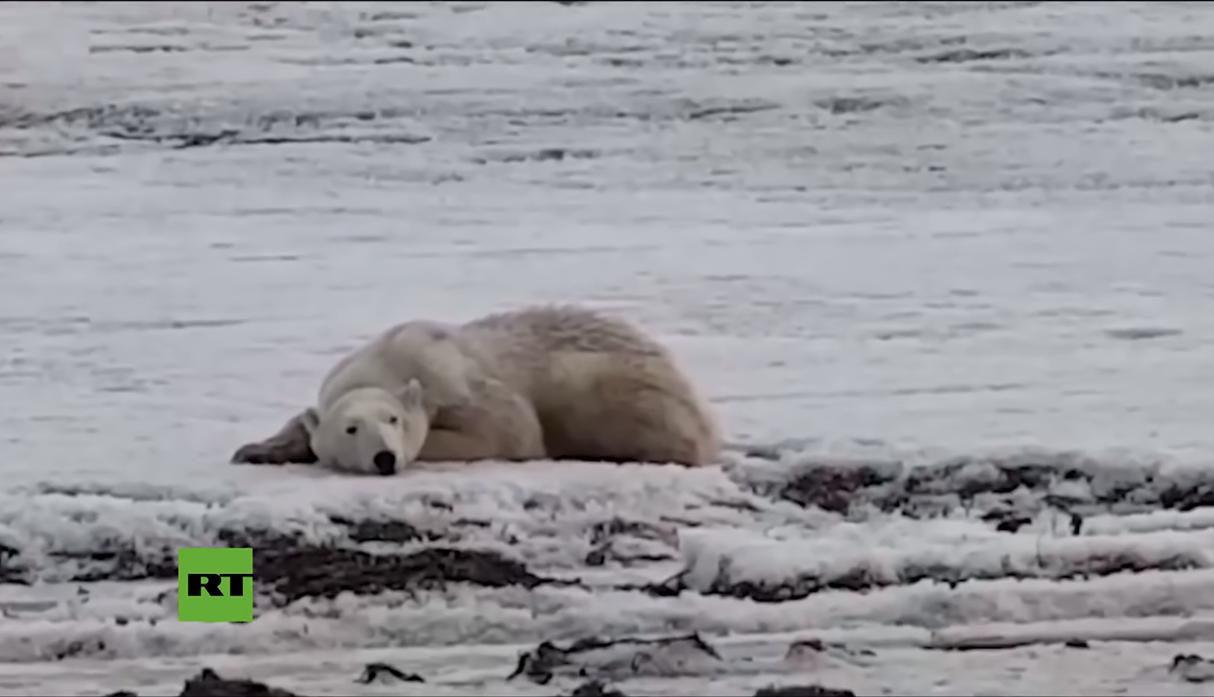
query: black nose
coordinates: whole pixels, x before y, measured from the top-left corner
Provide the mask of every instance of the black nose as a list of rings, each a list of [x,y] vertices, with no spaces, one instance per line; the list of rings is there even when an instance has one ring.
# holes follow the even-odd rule
[[[379,451],[373,458],[373,462],[378,472],[383,475],[389,475],[395,473],[396,467],[396,459],[394,454],[389,451]]]

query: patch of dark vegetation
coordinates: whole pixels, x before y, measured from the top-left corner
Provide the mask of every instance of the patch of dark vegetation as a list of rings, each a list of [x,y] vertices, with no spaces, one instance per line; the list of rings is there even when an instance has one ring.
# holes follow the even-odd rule
[[[400,55],[396,56],[382,57],[374,60],[373,63],[377,65],[400,64],[413,64],[417,62],[413,57],[405,55]]]
[[[389,664],[380,662],[375,662],[366,665],[363,672],[355,681],[361,684],[369,684],[376,681],[385,682],[392,680],[407,682],[424,683],[425,679],[416,673],[406,673]]]
[[[500,153],[486,156],[473,158],[473,162],[480,164],[487,164],[492,162],[505,163],[534,162],[557,162],[569,159],[592,159],[601,156],[601,152],[593,149],[580,148],[548,147],[533,151]]]
[[[0,584],[29,585],[29,581],[27,577],[27,571],[24,567],[14,563],[20,552],[15,548],[0,544]]]
[[[1104,463],[1070,453],[1047,453],[951,458],[937,463],[907,467],[896,461],[839,461],[810,459],[789,465],[779,477],[750,485],[756,493],[845,515],[864,516],[871,509],[884,513],[898,513],[913,518],[945,516],[964,508],[1003,531],[1014,532],[1045,510],[1057,510],[1069,515],[1072,534],[1079,534],[1085,516],[1102,512],[1125,513],[1164,509],[1186,511],[1214,505],[1214,470],[1196,469],[1165,474],[1158,463],[1143,465]]]
[[[850,507],[852,499],[861,490],[890,482],[900,473],[900,468],[892,468],[883,464],[858,463],[854,465],[835,467],[827,465],[807,469],[804,473],[788,481],[779,493],[780,497],[804,506],[813,505],[832,512],[843,513]]]
[[[1160,495],[1160,502],[1162,507],[1184,511],[1188,511],[1204,507],[1214,506],[1214,481],[1209,482],[1199,482],[1189,486],[1173,485],[1165,489]]]
[[[547,684],[558,672],[593,679],[607,679],[640,675],[654,675],[671,676],[690,670],[694,673],[697,661],[704,667],[721,662],[720,654],[696,633],[655,639],[640,639],[627,637],[615,639],[587,638],[575,641],[567,647],[561,647],[548,641],[543,642],[534,650],[520,654],[515,670],[508,677],[508,681],[521,675],[538,684]]]
[[[570,697],[628,697],[626,694],[619,690],[613,688],[601,681],[595,680],[590,680],[579,685],[570,693]]]
[[[1026,516],[1020,515],[1013,511],[1009,511],[1001,509],[995,509],[981,516],[981,519],[986,522],[994,523],[997,531],[1003,532],[1016,533],[1021,527],[1031,524],[1032,519]]]
[[[1182,335],[1183,331],[1179,329],[1163,327],[1131,327],[1127,328],[1117,328],[1106,330],[1105,334],[1111,338],[1116,339],[1133,341],[1172,337]]]
[[[60,560],[72,560],[84,568],[70,577],[70,581],[80,583],[109,580],[114,581],[153,579],[171,579],[177,576],[176,551],[171,547],[166,545],[155,551],[136,550],[134,542],[123,544],[106,544],[102,549],[86,552],[71,552],[57,551],[49,552],[48,556]]]
[[[685,115],[686,120],[699,120],[714,117],[734,117],[741,115],[776,109],[780,106],[774,103],[766,102],[746,102],[742,103],[698,107]]]
[[[1027,51],[1012,48],[996,49],[981,49],[959,48],[938,53],[917,57],[916,61],[922,63],[959,63],[988,60],[1003,60],[1015,58],[1026,58],[1033,55]]]
[[[905,493],[912,495],[919,494],[954,493],[965,499],[971,499],[976,495],[985,493],[1004,494],[1012,492],[1023,487],[1032,490],[1044,489],[1059,473],[1057,467],[1052,463],[1022,462],[985,462],[968,458],[960,458],[929,468],[915,468],[908,473],[904,483]],[[1065,479],[1069,473],[1060,473]]]
[[[398,520],[366,520],[354,521],[341,517],[333,516],[329,519],[334,523],[348,528],[348,534],[351,540],[358,542],[364,542],[377,541],[402,543],[426,540],[431,541],[438,539],[439,535],[432,533],[423,533],[406,521]]]
[[[591,527],[589,543],[593,546],[583,562],[590,566],[602,566],[609,560],[625,565],[668,561],[674,558],[674,549],[677,545],[677,539],[673,530],[665,530],[652,523],[640,521],[630,521],[615,517],[609,520],[600,522]],[[624,549],[629,538],[661,543],[668,551],[647,552],[643,551],[631,551]]]
[[[1179,123],[1194,120],[1209,120],[1209,115],[1201,112],[1186,112],[1166,114],[1158,112],[1160,111],[1148,108],[1139,111],[1140,117],[1159,121],[1163,123]]]
[[[176,149],[181,149],[223,144],[246,145],[314,144],[319,143],[358,144],[364,143],[383,144],[420,144],[432,139],[428,136],[420,136],[404,134],[347,135],[333,134],[269,136],[249,136],[226,131],[216,136],[211,134],[175,134],[139,139],[172,145]],[[105,133],[114,138],[114,133]]]
[[[272,603],[289,603],[309,595],[331,598],[344,591],[364,595],[390,590],[440,589],[451,583],[467,583],[490,587],[521,586],[529,589],[542,584],[577,585],[580,581],[544,578],[531,573],[524,564],[492,551],[428,547],[406,553],[375,554],[352,547],[355,542],[434,542],[439,534],[420,530],[403,520],[352,520],[334,516],[332,522],[345,528],[347,535],[320,542],[307,541],[301,531],[286,532],[263,528],[223,528],[216,533],[215,542],[221,546],[252,549],[258,596],[267,596]],[[91,551],[49,550],[46,557],[67,568],[66,579],[72,582],[112,581],[177,578],[176,547],[169,545],[156,548],[127,540],[102,545]],[[0,583],[30,584],[36,574],[21,563],[21,549],[0,545]]]
[[[223,528],[215,535],[220,542],[229,547],[246,547],[254,549],[254,558],[260,554],[300,546],[303,542],[303,534],[296,531],[287,533],[267,528]]]
[[[835,115],[844,114],[870,112],[888,106],[892,106],[906,102],[900,98],[883,98],[863,96],[841,96],[817,100],[815,104],[820,108],[824,109]]]
[[[410,20],[416,19],[419,15],[415,12],[397,11],[384,11],[371,14],[368,19],[373,22],[389,21]]]
[[[51,550],[46,553],[47,557],[72,569],[73,573],[66,578],[69,582],[84,583],[100,581],[130,581],[152,579],[172,579],[178,577],[176,546],[166,544],[154,548],[136,545],[135,540],[104,540],[94,549],[86,551],[72,550]],[[298,545],[299,535],[284,535],[273,531],[225,529],[217,532],[217,539],[228,547],[252,547],[256,551]],[[20,550],[9,547],[0,547],[0,583],[29,584],[32,571],[14,561],[20,558]]]
[[[89,46],[89,53],[184,53],[190,50],[185,46],[177,46],[170,44],[156,44],[158,45],[136,46]]]
[[[588,566],[596,567],[605,565],[609,561],[613,561],[625,566],[641,563],[653,563],[673,560],[674,556],[670,554],[629,554],[620,552],[609,542],[588,552],[583,562]]]
[[[617,591],[628,592],[641,592],[653,597],[678,597],[685,589],[681,582],[682,572],[669,578],[655,583],[644,583],[640,584],[632,583],[617,584],[612,588]]]
[[[854,651],[843,644],[835,642],[828,643],[818,638],[799,639],[791,643],[786,651],[784,661],[798,662],[809,656],[814,656],[828,652],[841,653],[853,658],[861,656],[866,657],[876,656],[872,650],[862,648]]]
[[[406,591],[443,588],[450,583],[468,583],[490,587],[520,586],[530,589],[542,584],[557,582],[534,575],[522,564],[493,552],[476,550],[428,548],[404,555],[372,554],[358,550],[330,547],[303,547],[263,552],[254,555],[255,574],[259,584],[272,589],[277,600],[286,604],[305,597],[332,598],[343,592],[358,594],[373,594],[391,590]]]
[[[754,697],[856,697],[852,690],[832,688],[814,684],[807,685],[771,686],[761,688],[754,693]]]
[[[1133,76],[1137,81],[1152,88],[1164,90],[1201,88],[1214,83],[1214,75],[1171,75],[1155,73],[1144,73]]]
[[[51,657],[57,661],[79,657],[85,657],[105,652],[107,648],[107,644],[103,639],[82,639],[59,642],[59,645],[51,650]]]
[[[89,47],[89,54],[101,54],[108,53],[127,52],[140,54],[145,53],[171,53],[186,52],[190,50],[189,48],[184,46],[163,44],[165,45],[98,45]]]
[[[181,149],[225,145],[267,145],[313,143],[348,143],[415,144],[429,141],[431,137],[397,132],[372,132],[350,133],[343,128],[353,120],[365,121],[365,113],[276,111],[248,116],[239,127],[207,129],[203,119],[195,115],[185,115],[137,104],[109,104],[44,113],[16,109],[0,113],[0,127],[20,129],[43,127],[83,130],[117,140],[150,143],[176,149]],[[375,113],[377,119],[390,119],[400,115],[390,109]]]
[[[596,523],[591,529],[590,541],[592,545],[597,545],[619,536],[630,536],[638,538],[669,541],[670,534],[651,523],[644,521],[625,520],[617,516],[610,519]]]
[[[807,574],[784,580],[734,581],[722,573],[702,592],[707,595],[719,595],[770,603],[798,600],[823,591],[836,590],[863,592],[884,587],[910,585],[925,581],[946,584],[954,588],[964,582],[977,580],[1016,579],[1046,579],[1057,580],[1086,579],[1123,573],[1137,573],[1145,571],[1177,571],[1203,568],[1206,564],[1205,558],[1180,553],[1160,559],[1145,558],[1131,551],[1122,551],[1109,554],[1056,558],[1019,569],[1006,564],[972,568],[940,564],[906,563],[892,575],[876,575],[868,566],[858,566],[830,576]],[[681,583],[676,576],[675,584]]]

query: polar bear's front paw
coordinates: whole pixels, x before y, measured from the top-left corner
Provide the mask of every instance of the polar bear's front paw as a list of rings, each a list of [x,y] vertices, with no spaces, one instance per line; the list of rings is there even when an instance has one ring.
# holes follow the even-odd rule
[[[309,434],[303,422],[310,411],[306,410],[292,418],[275,434],[264,440],[243,445],[233,455],[230,462],[234,464],[279,465],[291,463],[314,463],[317,459],[311,447]]]
[[[280,464],[284,462],[275,457],[275,449],[271,444],[263,443],[249,443],[236,450],[231,459],[232,464]]]
[[[264,441],[247,444],[239,448],[233,455],[231,459],[231,464],[276,465],[283,465],[293,463],[308,464],[315,463],[317,459],[307,442],[301,443],[296,439],[287,440],[272,439]]]

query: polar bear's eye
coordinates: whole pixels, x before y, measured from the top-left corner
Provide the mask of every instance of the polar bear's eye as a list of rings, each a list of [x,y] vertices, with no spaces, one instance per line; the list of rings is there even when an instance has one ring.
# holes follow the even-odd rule
[[[345,429],[347,434],[354,435],[357,431],[357,426],[353,425],[350,425]]]
[[[399,418],[394,415],[393,415],[388,418],[388,423],[394,425],[398,423],[398,419]]]

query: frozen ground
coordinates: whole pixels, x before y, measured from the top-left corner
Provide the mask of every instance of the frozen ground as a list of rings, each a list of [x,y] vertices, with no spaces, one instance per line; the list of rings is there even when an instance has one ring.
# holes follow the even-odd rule
[[[1214,488],[1207,466],[1214,406],[1214,278],[1214,6],[1194,3],[945,3],[620,3],[556,4],[2,3],[0,15],[0,693],[13,694],[173,693],[202,665],[308,694],[557,694],[582,681],[563,667],[546,686],[512,673],[520,652],[590,637],[675,637],[698,631],[717,657],[688,642],[610,657],[575,651],[568,660],[629,694],[750,694],[763,685],[817,683],[867,694],[1201,694],[1210,689],[1168,669],[1176,653],[1214,654]],[[703,470],[539,464],[427,470],[385,482],[225,464],[238,444],[266,435],[310,398],[335,357],[392,321],[421,315],[451,320],[547,300],[577,300],[634,318],[669,341],[712,397],[735,444],[723,467]],[[177,624],[172,549],[224,540],[258,544],[263,587],[282,582],[249,627]],[[420,588],[401,570],[441,548],[484,557],[464,581]],[[428,682],[355,684],[367,661],[388,661]],[[326,600],[324,581],[360,590]],[[390,570],[359,580],[350,565]]]

